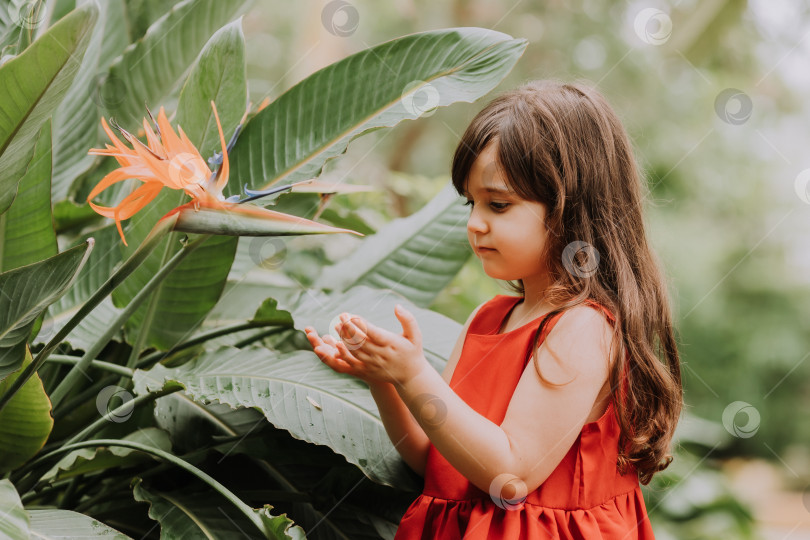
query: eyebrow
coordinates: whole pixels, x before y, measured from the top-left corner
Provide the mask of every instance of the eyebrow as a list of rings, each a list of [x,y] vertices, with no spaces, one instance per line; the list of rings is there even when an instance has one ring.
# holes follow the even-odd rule
[[[486,187],[482,190],[489,193],[493,193],[509,195],[514,195],[517,193],[514,191],[506,188],[492,187]],[[469,193],[465,188],[464,195],[469,195]]]

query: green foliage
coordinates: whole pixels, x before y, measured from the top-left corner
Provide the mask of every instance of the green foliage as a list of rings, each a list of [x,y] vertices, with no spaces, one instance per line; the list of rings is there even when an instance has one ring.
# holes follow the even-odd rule
[[[84,154],[108,141],[98,128],[102,116],[137,132],[144,102],[154,110],[164,106],[191,142],[215,166],[223,156],[211,102],[215,103],[227,142],[245,124],[230,158],[234,195],[243,187],[258,189],[278,181],[318,177],[327,161],[344,153],[354,138],[460,101],[472,102],[496,86],[521,56],[527,41],[475,27],[413,34],[361,51],[300,82],[262,112],[249,110],[245,44],[240,14],[248,2],[57,2],[28,42],[12,27],[14,47],[0,68],[0,87],[14,89],[3,103],[0,144],[5,213],[0,214],[0,283],[5,320],[0,365],[0,456],[8,478],[0,486],[4,533],[12,537],[50,534],[58,521],[65,534],[127,538],[154,535],[156,520],[164,537],[223,537],[234,527],[270,538],[303,538],[307,527],[318,528],[312,537],[389,537],[421,480],[402,461],[387,436],[366,384],[331,371],[317,359],[300,329],[310,323],[327,333],[332,312],[349,309],[394,327],[393,304],[409,306],[425,328],[425,352],[432,365],[441,370],[450,352],[447,336],[459,333],[460,324],[427,308],[468,258],[460,201],[449,188],[413,216],[377,231],[358,211],[326,207],[335,194],[287,193],[265,200],[274,210],[253,218],[224,216],[205,206],[192,215],[173,212],[189,200],[182,190],[166,190],[125,224],[126,247],[114,227],[87,210],[83,196],[116,166],[111,158],[93,159]],[[344,265],[316,250],[287,250],[282,238],[353,230],[369,236]],[[349,499],[335,516],[330,510],[359,476],[374,482],[357,491],[388,502],[364,507]],[[132,190],[132,181],[116,184],[99,199],[111,207]],[[440,97],[428,109],[415,106],[411,95],[428,87]],[[396,78],[384,73],[389,62],[408,66]],[[312,283],[306,292],[296,283],[299,277]],[[295,216],[325,220],[305,225]],[[266,287],[274,278],[284,285]]]

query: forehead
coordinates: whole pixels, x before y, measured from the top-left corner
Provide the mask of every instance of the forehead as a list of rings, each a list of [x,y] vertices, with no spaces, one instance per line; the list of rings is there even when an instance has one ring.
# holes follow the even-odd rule
[[[510,187],[505,174],[497,159],[495,145],[490,144],[481,152],[472,165],[465,184],[465,193],[469,194],[481,192],[485,193],[515,195],[514,190]]]

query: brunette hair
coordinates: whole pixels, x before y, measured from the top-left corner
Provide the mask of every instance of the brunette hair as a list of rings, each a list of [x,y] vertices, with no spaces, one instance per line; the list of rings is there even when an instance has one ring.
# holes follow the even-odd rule
[[[584,84],[552,81],[534,81],[498,96],[476,115],[460,140],[452,162],[452,181],[459,194],[466,193],[466,180],[476,158],[489,143],[497,144],[496,155],[512,189],[522,198],[545,204],[548,235],[544,256],[553,282],[544,295],[546,301],[556,308],[542,319],[533,347],[547,322],[556,315],[591,300],[608,308],[615,317],[609,380],[614,408],[621,431],[617,465],[623,475],[629,463],[635,468],[641,483],[647,485],[655,473],[667,468],[673,458],[669,451],[683,403],[679,355],[676,345],[666,283],[658,261],[646,238],[642,207],[642,183],[629,138],[616,114],[598,91]],[[516,292],[525,295],[522,281],[507,283]],[[555,385],[542,376],[534,354],[537,371],[544,383]]]

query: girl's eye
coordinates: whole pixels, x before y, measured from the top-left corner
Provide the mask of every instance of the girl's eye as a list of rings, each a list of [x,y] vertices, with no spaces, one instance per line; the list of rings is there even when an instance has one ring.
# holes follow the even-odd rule
[[[503,203],[491,202],[490,205],[494,210],[498,211],[502,211],[506,209],[509,205],[509,203]],[[474,201],[470,200],[467,200],[464,204],[464,206],[472,206],[474,205]]]

